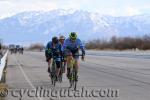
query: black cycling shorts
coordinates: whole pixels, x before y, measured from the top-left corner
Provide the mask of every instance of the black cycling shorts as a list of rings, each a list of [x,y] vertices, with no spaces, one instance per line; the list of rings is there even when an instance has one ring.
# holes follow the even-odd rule
[[[52,57],[52,53],[48,54],[46,56],[46,61],[49,62],[49,61]]]
[[[49,62],[49,59],[50,61],[52,57],[46,57],[46,61]]]
[[[74,51],[68,50],[66,53],[66,55],[69,55],[71,53],[74,59],[78,60],[79,58],[79,51],[78,50]]]
[[[56,66],[57,68],[61,68],[61,61],[56,61]]]

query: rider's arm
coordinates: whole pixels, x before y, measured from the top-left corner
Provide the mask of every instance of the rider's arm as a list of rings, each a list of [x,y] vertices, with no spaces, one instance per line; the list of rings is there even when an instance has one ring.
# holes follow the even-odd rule
[[[48,42],[45,49],[45,56],[47,56],[48,46]]]
[[[47,56],[50,48],[50,42],[48,42],[45,49],[45,56]]]
[[[62,47],[63,55],[66,56],[67,49],[68,45],[68,40],[67,38],[64,42],[63,46]]]
[[[63,47],[62,45],[62,49],[64,52],[68,44],[68,40],[66,39],[64,42]]]
[[[60,43],[59,46],[60,55],[63,56],[63,47]]]
[[[78,44],[82,52],[83,57],[85,54],[85,49],[83,44],[79,38],[78,40]]]
[[[66,50],[70,50],[70,46],[71,48],[69,39],[67,39],[64,41],[63,48],[62,46],[64,53]]]

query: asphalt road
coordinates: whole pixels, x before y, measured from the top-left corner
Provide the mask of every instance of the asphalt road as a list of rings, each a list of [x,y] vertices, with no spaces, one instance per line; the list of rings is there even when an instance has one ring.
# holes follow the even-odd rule
[[[11,55],[9,54],[8,58],[7,79],[7,83],[9,90],[8,95],[5,100],[149,100],[150,98],[150,52],[105,52],[107,51],[100,52],[90,51],[86,57],[85,62],[81,62],[80,65],[78,88],[78,91],[74,92],[72,89],[68,89],[69,83],[67,79],[65,73],[63,79],[63,83],[57,83],[55,88],[51,85],[51,81],[48,75],[47,70],[47,64],[45,61],[44,52],[25,52],[24,55]],[[40,95],[40,90],[44,90],[48,91],[49,95]],[[62,91],[68,91],[64,92],[65,96],[61,94]],[[34,92],[38,90],[38,93]]]

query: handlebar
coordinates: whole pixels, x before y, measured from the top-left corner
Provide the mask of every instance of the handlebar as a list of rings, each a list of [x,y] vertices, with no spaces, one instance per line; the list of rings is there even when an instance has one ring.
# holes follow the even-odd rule
[[[85,55],[79,54],[75,55],[71,54],[68,54],[64,56],[83,56]]]

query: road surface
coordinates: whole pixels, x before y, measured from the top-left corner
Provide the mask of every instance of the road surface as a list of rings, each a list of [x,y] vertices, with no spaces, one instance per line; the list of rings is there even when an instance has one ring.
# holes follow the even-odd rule
[[[96,52],[94,51],[88,52],[85,62],[80,62],[80,66],[78,87],[78,94],[74,94],[76,93],[70,89],[68,89],[69,83],[64,74],[63,83],[57,83],[55,88],[51,85],[51,81],[48,75],[47,70],[47,64],[45,61],[44,52],[28,52],[30,51],[24,53],[24,55],[14,54],[8,56],[7,81],[9,91],[6,100],[63,100],[149,100],[150,96],[150,53],[148,52],[111,52]],[[48,93],[53,93],[46,96],[41,96],[40,94],[34,95],[36,90],[39,89],[38,94],[41,89],[46,90],[51,92]],[[65,90],[67,91],[64,98],[60,93]],[[81,90],[87,91],[83,93],[85,94],[80,94]],[[86,92],[88,92],[87,94],[86,96]]]

